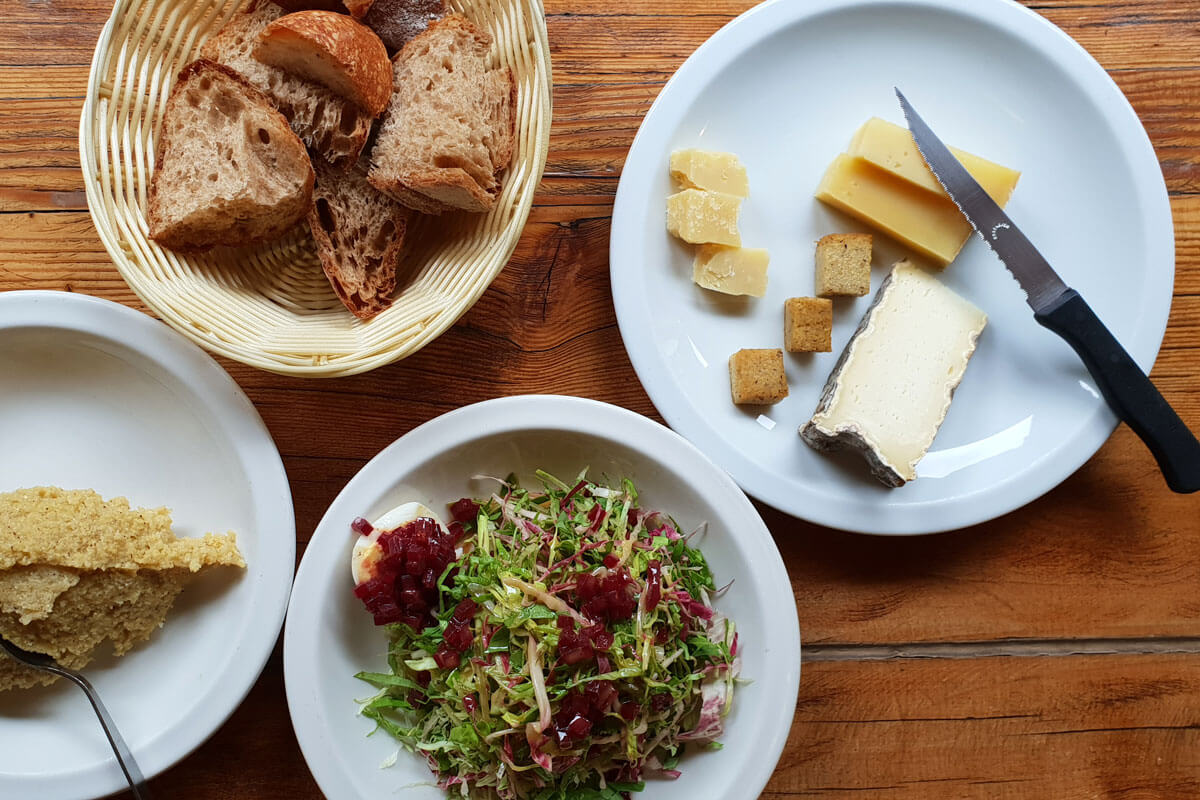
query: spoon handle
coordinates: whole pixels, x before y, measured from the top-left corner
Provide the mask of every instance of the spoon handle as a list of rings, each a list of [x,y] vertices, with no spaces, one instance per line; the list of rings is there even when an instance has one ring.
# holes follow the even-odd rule
[[[100,722],[120,766],[129,784],[131,792],[136,800],[151,800],[151,795],[140,770],[131,751],[121,736],[115,724],[91,684],[81,675],[65,670],[59,674],[71,680],[84,690]]]

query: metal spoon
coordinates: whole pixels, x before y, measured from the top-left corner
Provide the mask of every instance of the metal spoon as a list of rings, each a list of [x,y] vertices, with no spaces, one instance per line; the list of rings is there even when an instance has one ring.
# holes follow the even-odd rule
[[[131,752],[118,731],[114,723],[91,684],[79,672],[60,666],[51,656],[22,649],[0,636],[0,647],[16,660],[30,667],[68,679],[83,689],[98,717],[119,764],[129,784],[132,793],[136,800],[150,800],[151,796],[147,787],[143,776]]]

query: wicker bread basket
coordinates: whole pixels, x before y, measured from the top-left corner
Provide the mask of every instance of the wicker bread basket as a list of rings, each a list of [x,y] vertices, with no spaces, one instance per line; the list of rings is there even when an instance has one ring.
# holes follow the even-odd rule
[[[119,0],[97,43],[81,120],[80,149],[88,203],[97,231],[125,281],[164,321],[208,350],[259,368],[283,374],[316,377],[356,374],[410,355],[445,331],[475,302],[508,261],[525,224],[546,159],[551,118],[551,70],[542,0],[448,0],[451,8],[462,12],[494,37],[493,57],[511,68],[517,85],[515,149],[495,206],[488,215],[452,214],[421,218],[410,229],[394,304],[368,323],[357,320],[337,300],[323,272],[303,222],[280,240],[252,248],[220,248],[202,255],[184,255],[162,248],[148,239],[145,211],[158,129],[168,93],[179,70],[194,57],[200,45],[240,8],[244,0]]]

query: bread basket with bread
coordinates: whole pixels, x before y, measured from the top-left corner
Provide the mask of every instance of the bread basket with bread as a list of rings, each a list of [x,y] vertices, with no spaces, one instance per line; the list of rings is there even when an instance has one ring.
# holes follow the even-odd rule
[[[357,374],[410,355],[442,333],[470,308],[508,261],[525,224],[546,159],[550,122],[550,62],[541,0],[348,0],[119,0],[97,44],[81,121],[80,150],[89,207],[100,237],[129,287],[164,321],[210,351],[276,373],[313,377]]]

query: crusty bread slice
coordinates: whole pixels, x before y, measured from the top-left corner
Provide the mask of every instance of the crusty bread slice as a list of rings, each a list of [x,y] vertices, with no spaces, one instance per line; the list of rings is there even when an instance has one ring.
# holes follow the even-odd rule
[[[294,75],[320,84],[341,96],[350,99],[373,118],[378,116],[385,108],[392,92],[392,70],[386,49],[379,37],[369,28],[345,15],[325,10],[308,10],[285,15],[271,22],[260,35],[253,54],[259,61],[284,70]]]
[[[363,22],[374,30],[385,44],[390,54],[396,53],[410,40],[425,30],[431,22],[444,16],[447,11],[445,0],[374,0],[361,16]],[[360,16],[351,9],[351,13],[358,17]]]
[[[308,220],[324,270],[337,296],[354,315],[368,321],[391,304],[398,264],[411,211],[373,188],[359,168],[341,171],[318,163],[316,185]]]
[[[217,245],[242,245],[278,237],[303,216],[311,200],[314,172],[303,144],[268,99],[231,70],[208,60],[196,60],[184,68],[169,95],[156,149],[156,167],[150,185],[148,212],[149,236],[163,246],[181,250],[201,250]]]
[[[456,12],[437,21],[410,42],[394,59],[394,91],[371,153],[371,168],[367,176],[373,185],[406,205],[429,214],[431,206],[481,212],[491,209],[500,186],[495,174],[508,165],[512,153],[515,89],[510,69],[489,66],[490,37]],[[430,201],[413,202],[413,192]]]
[[[235,14],[225,26],[201,46],[200,56],[225,65],[241,74],[253,85],[268,96],[306,144],[335,166],[348,167],[356,162],[367,141],[371,126],[371,118],[360,111],[355,103],[334,93],[327,88],[258,61],[252,54],[260,33],[273,21],[283,15],[283,9],[268,0],[252,0],[245,9]]]

